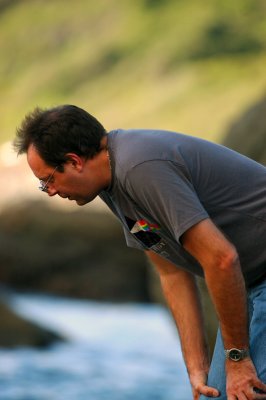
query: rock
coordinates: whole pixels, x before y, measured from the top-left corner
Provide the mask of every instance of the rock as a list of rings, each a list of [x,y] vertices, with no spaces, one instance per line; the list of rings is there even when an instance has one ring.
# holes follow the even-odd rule
[[[264,96],[255,104],[251,106],[235,121],[232,124],[226,133],[223,142],[224,145],[245,155],[263,164],[266,164],[266,149],[265,145],[266,141],[266,97]]]
[[[135,301],[148,302],[152,300],[149,292],[146,260],[143,252],[127,248],[120,223],[110,214],[77,208],[76,211],[70,212],[49,208],[46,203],[34,202],[28,202],[17,206],[12,206],[2,211],[0,222],[0,281],[5,284],[18,289],[37,291],[81,298],[109,301]]]
[[[18,347],[24,346],[39,347],[43,348],[49,346],[55,342],[63,340],[63,338],[51,331],[34,324],[33,323],[22,318],[14,313],[4,302],[0,301],[0,347]]]

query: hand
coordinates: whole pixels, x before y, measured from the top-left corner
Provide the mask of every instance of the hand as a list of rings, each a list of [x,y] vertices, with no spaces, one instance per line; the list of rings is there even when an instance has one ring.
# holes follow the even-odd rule
[[[230,360],[226,362],[227,382],[227,399],[230,400],[266,400],[266,388],[266,384],[262,383],[258,378],[256,371],[251,359],[247,358],[239,362],[230,361]],[[265,394],[257,394],[260,393],[265,393]]]
[[[210,387],[206,385],[207,379],[207,375],[204,371],[200,371],[200,372],[192,374],[190,374],[190,381],[192,388],[193,396],[193,400],[198,400],[200,396],[200,395],[204,395],[208,397],[218,397],[220,393],[217,389]]]

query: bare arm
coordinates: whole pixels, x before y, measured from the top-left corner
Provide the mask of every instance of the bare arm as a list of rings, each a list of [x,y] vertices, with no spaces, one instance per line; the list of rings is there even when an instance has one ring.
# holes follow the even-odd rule
[[[245,285],[240,266],[238,255],[234,247],[215,226],[209,218],[192,227],[183,235],[182,240],[183,246],[190,254],[196,258],[203,268],[207,285],[219,318],[225,349],[235,348],[248,348],[249,341],[248,334],[248,322]],[[254,394],[253,389],[255,387],[265,390],[266,386],[261,383],[257,378],[255,370],[251,360],[246,359],[237,363],[228,360],[226,364],[227,376],[227,392],[229,400],[241,397],[244,392],[248,399]]]
[[[210,220],[204,220],[187,231],[183,236],[182,241],[184,248],[198,260],[204,270],[205,277],[207,285],[218,315],[222,331],[225,348],[229,349],[233,347],[244,348],[248,348],[248,326],[247,315],[246,294],[245,285],[237,253],[234,247],[223,235]]]
[[[181,342],[182,350],[194,394],[194,399],[198,399],[200,393],[210,396],[218,395],[218,391],[206,386],[206,381],[209,368],[209,360],[203,325],[203,321],[197,286],[194,278],[189,272],[179,269],[174,265],[153,252],[145,252],[156,268],[159,274],[162,287],[166,300],[173,315],[178,329]]]

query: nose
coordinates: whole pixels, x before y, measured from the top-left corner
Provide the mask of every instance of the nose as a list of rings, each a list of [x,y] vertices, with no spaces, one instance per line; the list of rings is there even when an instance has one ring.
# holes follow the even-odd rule
[[[47,190],[47,193],[49,197],[52,197],[56,195],[57,194],[57,190],[54,188],[50,186],[49,186]]]

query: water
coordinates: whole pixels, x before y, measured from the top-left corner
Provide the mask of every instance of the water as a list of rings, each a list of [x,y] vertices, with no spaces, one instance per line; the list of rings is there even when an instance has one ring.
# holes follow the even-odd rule
[[[116,305],[33,295],[15,295],[11,297],[11,305],[22,315],[44,326],[51,328],[65,337],[67,342],[57,344],[45,350],[38,350],[30,348],[23,348],[12,350],[0,349],[0,400],[7,400],[190,400],[192,396],[181,354],[180,347],[175,327],[169,314],[163,307],[155,305]]]

